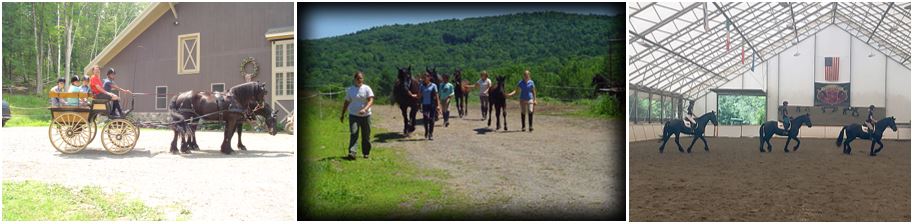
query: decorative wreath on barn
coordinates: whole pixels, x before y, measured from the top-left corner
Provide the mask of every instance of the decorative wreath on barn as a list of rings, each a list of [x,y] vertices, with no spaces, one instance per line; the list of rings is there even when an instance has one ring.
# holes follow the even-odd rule
[[[241,64],[240,65],[240,73],[241,77],[246,79],[249,73],[250,79],[255,78],[258,74],[259,70],[259,66],[254,57],[245,57],[247,58],[243,59]],[[252,72],[248,72],[247,69],[247,65],[251,63]]]

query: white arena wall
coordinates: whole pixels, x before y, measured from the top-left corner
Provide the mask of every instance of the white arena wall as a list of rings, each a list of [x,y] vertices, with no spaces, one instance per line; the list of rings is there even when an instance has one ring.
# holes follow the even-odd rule
[[[838,26],[831,25],[813,36],[806,39],[764,62],[758,64],[753,73],[749,71],[718,88],[725,89],[742,89],[761,90],[767,93],[767,120],[776,120],[778,106],[783,101],[788,100],[791,106],[813,106],[815,80],[824,80],[823,61],[825,56],[840,56],[840,72],[839,82],[850,82],[851,105],[857,107],[866,107],[873,104],[878,107],[885,107],[887,116],[895,116],[899,124],[897,132],[885,131],[885,139],[910,139],[911,95],[912,72],[901,64],[868,45],[865,41],[854,37]],[[661,124],[656,123],[630,124],[630,141],[658,139],[661,134]],[[754,137],[758,135],[759,126],[719,126],[719,137]],[[836,138],[841,126],[815,126],[812,128],[802,127],[800,136],[810,138]],[[694,113],[699,115],[711,110],[717,110],[716,93],[711,92],[695,100]],[[707,130],[710,136],[714,136],[714,128],[711,124]],[[750,58],[746,58],[746,63],[750,64]]]

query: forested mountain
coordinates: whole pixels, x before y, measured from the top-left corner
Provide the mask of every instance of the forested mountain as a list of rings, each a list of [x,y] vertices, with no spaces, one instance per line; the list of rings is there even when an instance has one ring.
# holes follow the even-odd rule
[[[350,85],[352,74],[357,70],[365,71],[366,81],[378,95],[389,95],[396,73],[396,67],[413,66],[413,75],[417,75],[424,71],[425,66],[436,67],[439,72],[450,74],[457,68],[462,68],[465,75],[473,81],[477,79],[481,70],[486,70],[495,75],[506,75],[511,86],[521,79],[522,70],[530,69],[542,96],[568,99],[580,98],[583,93],[591,94],[591,90],[567,91],[575,89],[543,88],[545,86],[590,87],[593,75],[605,74],[622,83],[624,79],[624,33],[625,28],[623,16],[585,15],[556,12],[536,12],[486,17],[444,20],[418,24],[381,26],[345,35],[321,39],[300,41],[300,58],[306,87],[319,88]]]

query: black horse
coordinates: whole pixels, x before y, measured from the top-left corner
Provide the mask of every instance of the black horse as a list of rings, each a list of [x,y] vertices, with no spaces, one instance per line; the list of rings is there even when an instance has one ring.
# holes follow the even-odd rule
[[[467,115],[467,107],[466,105],[468,101],[469,94],[469,90],[465,87],[464,80],[462,76],[462,70],[457,68],[454,73],[454,78],[453,80],[455,88],[455,97],[456,105],[458,112],[460,118],[461,118]]]
[[[415,131],[415,127],[416,115],[419,109],[419,100],[411,95],[414,94],[418,94],[419,90],[419,82],[411,76],[411,65],[407,68],[397,68],[398,72],[397,79],[393,90],[393,94],[396,104],[398,104],[404,121],[403,135],[408,136]]]
[[[689,154],[697,139],[699,139],[703,141],[705,151],[709,151],[709,147],[704,135],[706,125],[710,121],[716,126],[718,126],[718,120],[715,112],[712,111],[701,116],[696,119],[696,126],[689,128],[686,127],[683,120],[679,119],[675,119],[668,121],[664,124],[662,138],[660,141],[663,142],[659,148],[660,153],[664,153],[664,148],[671,135],[675,135],[675,142],[677,145],[680,152],[685,152],[679,142],[679,137],[681,133],[693,135],[693,139],[687,150]]]
[[[800,140],[798,137],[799,132],[802,125],[807,125],[809,128],[812,127],[811,119],[809,114],[805,114],[791,119],[791,125],[788,131],[778,128],[778,121],[768,121],[761,125],[759,130],[760,144],[759,148],[761,152],[771,152],[772,145],[769,141],[774,135],[787,136],[787,141],[784,147],[784,152],[789,152],[788,146],[793,138],[796,142],[796,146],[792,150],[797,151],[800,145]],[[764,142],[767,146],[767,150],[763,150]]]
[[[836,142],[837,146],[843,146],[843,154],[850,154],[852,149],[849,144],[856,138],[872,140],[870,156],[876,156],[876,154],[880,152],[883,147],[882,139],[883,133],[887,127],[891,128],[895,133],[897,129],[894,117],[887,117],[876,122],[873,134],[869,134],[868,132],[863,132],[861,124],[854,123],[844,126],[839,135]],[[880,146],[875,150],[875,144]]]
[[[170,149],[171,153],[177,153],[176,141],[179,136],[182,140],[181,153],[190,153],[190,149],[199,149],[195,136],[196,124],[199,120],[220,121],[225,122],[225,130],[224,137],[221,147],[221,153],[230,154],[234,152],[230,145],[231,139],[236,131],[238,135],[238,149],[247,150],[241,140],[241,132],[243,122],[256,116],[264,117],[268,132],[272,135],[276,135],[276,111],[272,111],[264,98],[267,93],[265,83],[249,82],[232,87],[227,93],[187,91],[173,97],[169,107],[169,111],[173,122],[172,127],[175,133]]]
[[[496,112],[492,114],[497,118],[496,123],[497,130],[501,129],[500,128],[500,116],[502,112],[504,120],[503,119],[504,130],[507,131],[508,130],[507,125],[506,100],[506,96],[504,87],[505,81],[505,77],[499,76],[495,78],[497,82],[495,86],[491,87],[488,92],[489,92],[489,101],[491,106],[488,109],[488,114],[490,115],[492,110]],[[491,117],[492,116],[488,116],[488,128],[491,124]]]

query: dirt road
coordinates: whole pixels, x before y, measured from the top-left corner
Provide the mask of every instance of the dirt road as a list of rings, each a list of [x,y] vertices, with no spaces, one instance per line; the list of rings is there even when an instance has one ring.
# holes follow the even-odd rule
[[[422,167],[445,170],[452,177],[447,180],[448,185],[467,194],[479,204],[481,210],[514,219],[556,218],[569,219],[599,219],[624,210],[622,199],[624,182],[617,182],[618,169],[622,169],[623,161],[624,139],[614,137],[623,135],[623,123],[584,118],[551,116],[535,114],[534,132],[520,132],[520,116],[517,102],[511,101],[508,106],[508,118],[509,131],[493,131],[487,128],[487,123],[481,121],[479,105],[469,104],[469,116],[464,119],[457,118],[456,105],[451,105],[450,127],[444,127],[442,119],[437,122],[433,141],[423,140],[424,129],[420,124],[410,138],[401,135],[403,123],[398,107],[388,106],[378,106],[373,108],[374,125],[394,132],[380,134],[375,140],[376,146],[404,148],[410,159]]]
[[[286,134],[271,135],[255,133],[243,133],[243,140],[249,151],[225,156],[218,151],[222,138],[222,132],[197,132],[201,150],[189,155],[173,155],[168,152],[172,135],[170,131],[143,129],[134,151],[124,155],[112,155],[104,150],[98,138],[83,151],[77,154],[61,154],[54,149],[47,138],[48,127],[29,127],[25,128],[2,128],[3,181],[32,180],[74,187],[93,185],[106,190],[126,193],[131,197],[138,198],[152,206],[162,207],[169,219],[177,218],[179,212],[171,208],[180,207],[190,211],[190,220],[294,220],[296,216],[296,170],[294,136]]]

